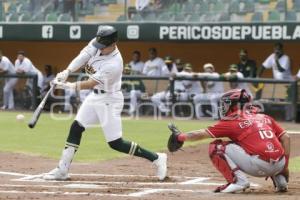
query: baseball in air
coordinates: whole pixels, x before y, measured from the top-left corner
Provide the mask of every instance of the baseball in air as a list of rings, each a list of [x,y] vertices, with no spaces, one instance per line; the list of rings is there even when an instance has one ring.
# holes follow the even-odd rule
[[[19,114],[16,116],[16,120],[20,122],[22,122],[24,120],[25,116],[23,114]]]

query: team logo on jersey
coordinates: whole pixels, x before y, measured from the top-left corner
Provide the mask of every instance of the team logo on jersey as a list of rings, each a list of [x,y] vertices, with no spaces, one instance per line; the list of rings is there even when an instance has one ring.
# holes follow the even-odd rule
[[[87,65],[85,68],[85,71],[86,73],[91,75],[96,73],[95,69],[92,67]]]
[[[274,151],[274,147],[273,143],[269,142],[265,145],[267,145],[268,152],[273,152]]]

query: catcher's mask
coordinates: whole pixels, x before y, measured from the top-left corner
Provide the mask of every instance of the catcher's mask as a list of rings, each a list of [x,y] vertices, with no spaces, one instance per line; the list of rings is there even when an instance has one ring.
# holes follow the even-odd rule
[[[223,94],[220,100],[220,111],[221,116],[227,116],[230,112],[238,109],[242,109],[247,102],[248,104],[251,100],[251,96],[247,93],[245,89],[233,89]]]

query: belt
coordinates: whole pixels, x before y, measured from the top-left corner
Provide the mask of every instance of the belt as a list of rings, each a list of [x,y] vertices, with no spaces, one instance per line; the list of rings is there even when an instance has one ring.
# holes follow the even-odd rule
[[[96,94],[105,94],[107,92],[103,90],[93,89],[93,92]]]
[[[266,159],[266,158],[262,156],[258,156],[258,158],[266,162],[271,163],[279,162],[284,156],[283,154],[278,160],[268,159]]]

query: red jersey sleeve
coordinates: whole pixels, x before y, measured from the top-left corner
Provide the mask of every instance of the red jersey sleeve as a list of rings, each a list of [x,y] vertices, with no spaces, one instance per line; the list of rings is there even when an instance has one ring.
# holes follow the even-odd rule
[[[230,137],[230,133],[231,134],[233,129],[233,125],[228,121],[220,121],[216,124],[211,126],[209,126],[206,130],[211,136],[215,138],[226,137]]]
[[[272,117],[268,117],[271,119],[272,125],[273,130],[277,138],[279,138],[286,132],[285,129],[283,129]]]

